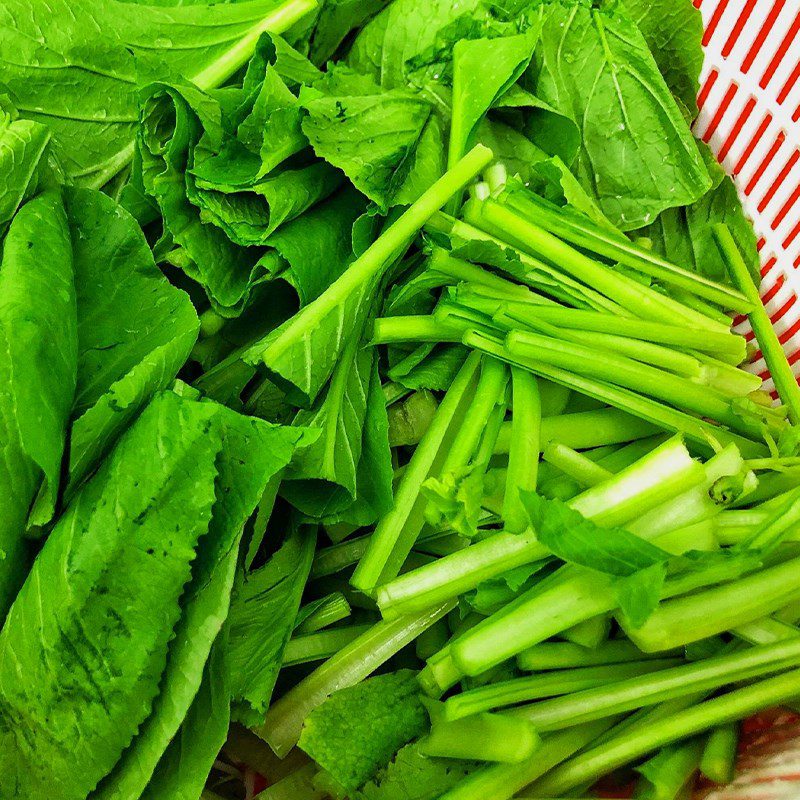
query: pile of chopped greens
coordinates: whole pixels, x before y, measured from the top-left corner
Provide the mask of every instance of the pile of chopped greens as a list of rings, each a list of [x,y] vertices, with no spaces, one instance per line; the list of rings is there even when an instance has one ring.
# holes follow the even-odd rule
[[[686,799],[698,773],[719,784],[732,779],[740,720],[800,697],[800,390],[758,295],[757,241],[731,181],[691,131],[701,63],[702,20],[690,0],[319,0],[3,0],[0,19],[0,795],[5,800],[492,800],[593,796],[601,779],[648,800]],[[772,376],[768,385],[746,368],[754,349],[731,328],[736,315],[747,315]]]

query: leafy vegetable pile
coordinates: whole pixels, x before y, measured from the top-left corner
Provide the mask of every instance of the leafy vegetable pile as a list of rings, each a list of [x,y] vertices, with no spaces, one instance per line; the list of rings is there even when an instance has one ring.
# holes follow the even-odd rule
[[[492,800],[583,795],[608,776],[648,800],[686,798],[698,771],[716,783],[731,779],[740,719],[800,696],[800,391],[758,296],[756,241],[731,182],[691,131],[701,58],[701,21],[690,0],[255,0],[240,1],[4,0],[0,22],[0,797],[64,800],[252,800]],[[748,314],[781,402],[744,365],[753,353],[730,325],[735,314]]]

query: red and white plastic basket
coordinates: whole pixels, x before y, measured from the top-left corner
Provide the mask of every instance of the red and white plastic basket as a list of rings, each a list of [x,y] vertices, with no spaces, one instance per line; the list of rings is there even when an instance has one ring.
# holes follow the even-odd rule
[[[728,173],[733,176],[759,237],[763,280],[762,297],[794,369],[800,375],[800,167],[800,0],[693,0],[704,18],[706,55],[699,98],[700,114],[695,125],[695,134],[709,144]],[[768,381],[767,388],[774,389],[759,352],[752,367]],[[752,333],[744,320],[737,320],[737,329],[751,339]]]
[[[693,0],[703,15],[705,30],[704,43],[706,54],[699,97],[700,113],[695,125],[695,134],[708,143],[735,182],[759,237],[763,300],[796,375],[800,373],[800,0]],[[778,713],[754,719],[745,724],[736,779],[730,787],[701,792],[707,800],[800,800],[800,717]],[[751,367],[767,381],[767,388],[774,388],[759,351]],[[753,336],[745,319],[738,319],[735,328],[752,340]]]

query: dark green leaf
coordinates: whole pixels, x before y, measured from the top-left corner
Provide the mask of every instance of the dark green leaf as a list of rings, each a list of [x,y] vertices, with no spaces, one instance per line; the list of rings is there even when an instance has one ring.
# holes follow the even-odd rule
[[[25,204],[13,220],[3,244],[0,272],[0,438],[3,454],[0,464],[0,609],[1,621],[28,569],[28,554],[24,536],[28,513],[37,491],[42,484],[41,503],[48,516],[53,510],[58,492],[65,435],[75,388],[78,341],[70,236],[66,215],[59,193],[47,193]]]
[[[70,492],[111,446],[115,439],[156,392],[168,386],[186,360],[196,339],[198,327],[197,316],[187,295],[171,286],[157,268],[143,234],[133,219],[106,195],[92,190],[72,189],[66,193],[68,218],[72,235],[75,282],[78,308],[78,378],[73,410],[74,422],[71,435],[70,456]]]
[[[290,637],[312,561],[316,538],[312,529],[301,529],[291,534],[282,547],[265,566],[239,577],[230,612],[229,651],[228,655],[232,679],[233,717],[245,724],[257,724],[263,722],[280,667],[284,648]]]
[[[213,513],[216,460],[222,446],[220,433],[211,423],[217,407],[183,401],[169,393],[153,403],[129,430],[89,484],[80,492],[55,527],[9,615],[0,637],[0,793],[7,797],[56,795],[64,800],[82,800],[114,766],[151,711],[168,657],[169,643],[181,613],[179,601],[190,575],[199,539],[208,529]]]
[[[575,121],[582,131],[583,139],[575,168],[578,179],[596,199],[603,213],[617,226],[627,231],[650,223],[662,210],[695,202],[710,188],[711,182],[701,156],[682,113],[662,77],[645,40],[634,23],[625,14],[620,2],[606,2],[601,9],[585,4],[550,3],[531,75],[535,95]]]

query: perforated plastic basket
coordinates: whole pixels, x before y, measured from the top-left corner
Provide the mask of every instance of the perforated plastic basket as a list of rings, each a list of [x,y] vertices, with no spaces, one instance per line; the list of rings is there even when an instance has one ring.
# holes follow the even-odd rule
[[[694,133],[709,144],[737,186],[758,234],[762,268],[762,298],[796,375],[800,374],[800,161],[800,0],[694,0],[704,19],[706,56],[699,98],[700,112]],[[709,800],[800,800],[800,725],[796,716],[781,713],[749,721],[745,728],[736,779],[730,787],[697,793]],[[757,352],[751,368],[766,380],[768,389],[774,389],[762,357]],[[749,339],[753,337],[746,320],[739,319],[735,328]]]
[[[800,375],[800,198],[800,0],[693,0],[704,18],[706,55],[699,98],[700,112],[694,133],[709,144],[727,171],[734,179],[758,233],[762,267],[762,297],[794,369]],[[753,363],[753,370],[770,379],[759,352]],[[751,339],[752,333],[744,320],[737,320],[737,329]]]

